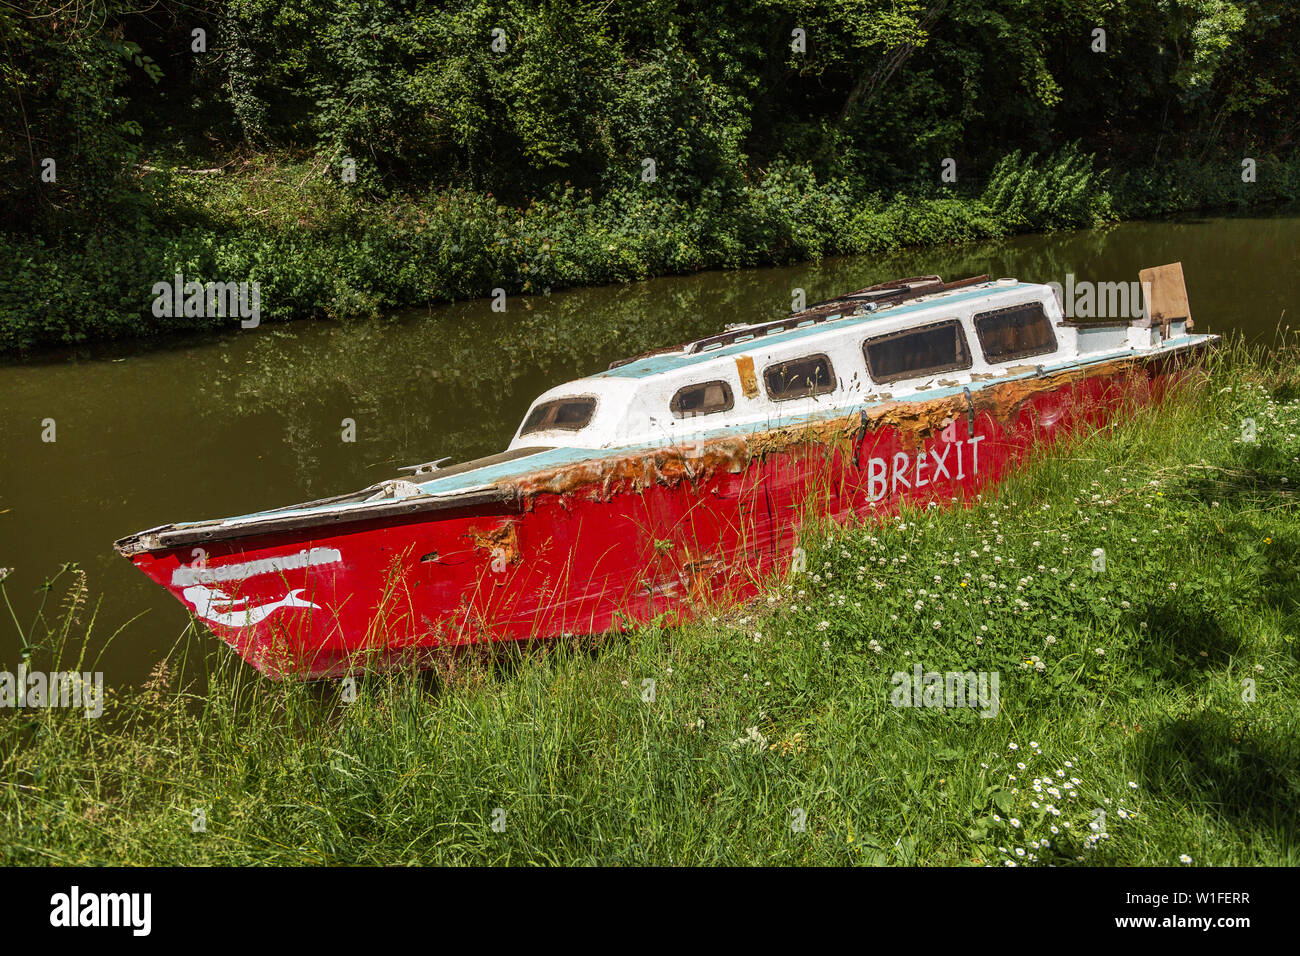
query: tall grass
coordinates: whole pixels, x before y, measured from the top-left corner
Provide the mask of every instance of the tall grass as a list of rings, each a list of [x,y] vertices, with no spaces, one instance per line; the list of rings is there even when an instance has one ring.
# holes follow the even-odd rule
[[[6,863],[995,864],[1297,864],[1300,831],[1300,512],[1300,352],[1293,341],[1268,357],[1233,346],[1208,360],[1208,377],[1149,409],[1045,456],[967,509],[915,511],[866,527],[807,529],[807,571],[770,580],[756,602],[673,630],[647,626],[622,636],[448,654],[431,671],[359,678],[353,701],[347,683],[268,683],[207,637],[189,634],[143,688],[117,688],[101,721],[62,711],[18,711],[0,716],[0,860]],[[891,674],[924,669],[999,672],[1000,712],[893,707]],[[1243,441],[1243,420],[1254,419],[1256,442]],[[1105,549],[1105,571],[1093,571],[1097,548]]]

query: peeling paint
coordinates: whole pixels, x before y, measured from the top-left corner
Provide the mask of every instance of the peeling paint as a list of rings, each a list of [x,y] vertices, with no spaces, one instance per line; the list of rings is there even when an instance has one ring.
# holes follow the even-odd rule
[[[520,551],[516,521],[508,521],[494,528],[483,530],[472,528],[467,531],[465,536],[471,540],[475,548],[487,551],[495,564],[505,563],[512,566],[520,561]]]
[[[971,409],[963,393],[924,401],[889,401],[847,416],[820,420],[794,426],[757,431],[744,436],[729,436],[623,456],[590,460],[524,476],[507,484],[524,499],[546,493],[561,495],[583,494],[587,498],[604,500],[625,490],[639,491],[656,484],[672,487],[686,480],[699,483],[719,471],[742,473],[753,459],[778,454],[794,446],[816,445],[845,448],[872,431],[896,429],[905,447],[914,451],[955,419],[963,418]],[[973,412],[991,416],[998,424],[1009,427],[1027,401],[1085,378],[1114,375],[1118,369],[1135,364],[1128,358],[1027,378],[1019,378],[972,392]]]

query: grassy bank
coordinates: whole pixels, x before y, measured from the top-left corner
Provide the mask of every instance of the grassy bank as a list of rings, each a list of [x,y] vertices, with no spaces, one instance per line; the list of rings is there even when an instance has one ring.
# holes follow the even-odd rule
[[[807,571],[770,582],[764,599],[675,630],[646,627],[618,638],[450,657],[433,673],[366,678],[349,704],[340,684],[274,684],[252,676],[211,638],[190,635],[144,688],[113,687],[101,720],[59,710],[0,715],[0,861],[7,863],[549,863],[1078,864],[1220,865],[1300,863],[1300,508],[1300,350],[1294,345],[1269,358],[1224,350],[1201,385],[1043,459],[966,510],[915,512],[876,526],[807,530]],[[999,711],[894,707],[891,674],[925,668],[999,673]],[[70,613],[51,610],[32,636],[32,666],[54,670],[79,656],[94,615],[74,586]]]
[[[594,200],[590,192],[553,191],[523,208],[503,205],[487,193],[459,189],[375,200],[313,163],[274,162],[262,156],[217,177],[164,168],[140,174],[132,209],[117,228],[67,226],[56,239],[0,235],[0,355],[36,348],[238,325],[237,317],[154,316],[153,285],[181,273],[187,280],[260,283],[262,322],[301,318],[350,319],[382,315],[396,308],[490,295],[498,288],[511,295],[711,269],[764,265],[1077,227],[1203,208],[1252,208],[1300,197],[1300,156],[1260,159],[1257,183],[1242,183],[1237,160],[1172,162],[1157,170],[1123,174],[1099,169],[1092,157],[1069,148],[1052,157],[1011,153],[980,184],[932,185],[886,195],[864,180],[818,179],[808,166],[778,164],[740,186],[719,187],[685,199],[658,182],[615,189]]]

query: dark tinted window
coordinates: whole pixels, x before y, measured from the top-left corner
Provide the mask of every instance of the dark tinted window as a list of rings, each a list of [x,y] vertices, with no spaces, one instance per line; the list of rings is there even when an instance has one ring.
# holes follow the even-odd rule
[[[949,320],[920,328],[869,339],[864,344],[864,353],[871,377],[878,383],[971,367],[971,358],[960,322],[956,320]]]
[[[723,381],[712,381],[704,383],[689,385],[677,391],[670,403],[671,411],[676,418],[684,418],[710,414],[731,409],[734,405],[733,394],[729,384]]]
[[[769,397],[774,400],[788,400],[818,395],[833,391],[835,387],[835,379],[830,361],[826,355],[813,355],[771,365],[763,371]]]
[[[590,421],[596,405],[596,399],[589,397],[574,397],[554,400],[537,406],[529,415],[521,431],[521,435],[552,429],[579,430],[585,427]]]
[[[1040,303],[1034,302],[977,314],[974,318],[975,328],[986,359],[990,364],[1056,351],[1056,341],[1050,322]]]

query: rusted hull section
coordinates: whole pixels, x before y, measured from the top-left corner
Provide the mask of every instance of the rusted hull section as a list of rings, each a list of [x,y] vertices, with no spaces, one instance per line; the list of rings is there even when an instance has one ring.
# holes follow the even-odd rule
[[[752,597],[771,570],[787,567],[801,526],[812,516],[841,521],[895,513],[902,504],[959,503],[1003,476],[1027,455],[1158,396],[1193,349],[1001,383],[931,401],[886,403],[846,418],[569,466],[526,476],[464,506],[339,524],[255,533],[152,551],[124,552],[150,578],[163,586],[254,666],[267,675],[339,676],[364,666],[418,665],[431,649],[453,645],[608,631],[665,615],[673,621]]]

